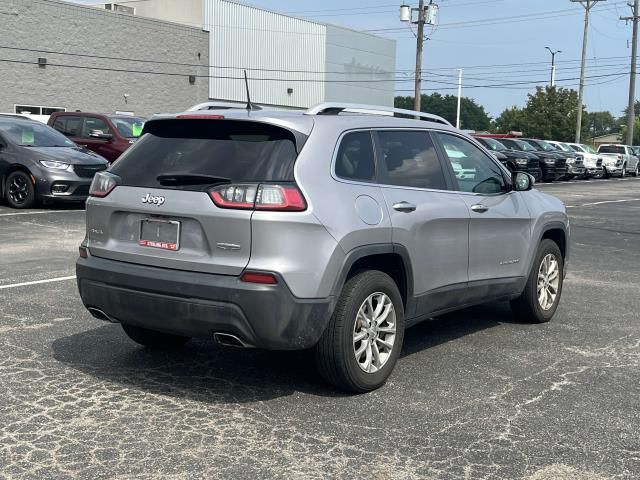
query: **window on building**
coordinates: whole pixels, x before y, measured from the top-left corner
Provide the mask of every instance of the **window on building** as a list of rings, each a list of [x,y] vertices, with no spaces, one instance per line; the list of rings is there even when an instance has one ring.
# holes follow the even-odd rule
[[[50,115],[55,112],[66,112],[66,108],[62,107],[52,107],[32,105],[14,105],[14,113],[21,114],[44,115]]]

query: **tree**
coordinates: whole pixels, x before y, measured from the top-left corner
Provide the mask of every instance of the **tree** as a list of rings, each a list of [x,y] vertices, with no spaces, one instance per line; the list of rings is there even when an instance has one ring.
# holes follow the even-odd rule
[[[526,106],[522,109],[515,107],[507,108],[496,120],[493,126],[494,130],[502,132],[514,131],[521,131],[527,137],[537,138],[561,141],[573,141],[575,137],[575,128],[577,120],[577,111],[576,106],[578,98],[576,90],[552,87],[537,87],[535,94],[529,94]],[[582,134],[585,139],[588,135],[589,123],[584,121]],[[583,111],[583,117],[586,118],[587,113]]]
[[[549,87],[537,87],[535,94],[529,94],[525,111],[528,130],[526,135],[538,138],[562,141],[574,141],[577,118],[577,111],[576,106],[578,99],[577,92],[572,89]],[[588,122],[583,122],[582,137],[588,137]],[[583,106],[583,119],[588,115]]]
[[[640,117],[636,117],[635,122],[632,143],[634,145],[640,145]],[[620,134],[623,139],[626,139],[627,127],[626,125],[625,125],[621,127]]]
[[[589,137],[595,137],[612,133],[618,133],[621,125],[615,117],[609,111],[601,111],[599,112],[592,112],[588,113],[586,120],[589,130]],[[622,122],[626,124],[626,119]]]
[[[455,125],[457,114],[457,96],[449,95],[442,95],[438,93],[434,93],[430,95],[423,94],[421,98],[421,110],[426,113],[430,113],[441,116],[450,122]],[[469,130],[484,131],[490,129],[491,119],[482,106],[478,104],[472,99],[464,96],[461,100],[461,128]],[[413,110],[414,106],[414,97],[410,96],[402,97],[400,96],[395,98],[395,107]]]
[[[495,120],[492,124],[492,131],[496,133],[504,133],[512,131],[518,131],[522,132],[527,130],[527,122],[524,110],[516,106],[505,109]]]

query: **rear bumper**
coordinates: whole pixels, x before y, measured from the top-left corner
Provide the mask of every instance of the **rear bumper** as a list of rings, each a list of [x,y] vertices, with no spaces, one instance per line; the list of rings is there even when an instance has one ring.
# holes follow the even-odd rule
[[[316,299],[301,299],[294,296],[281,278],[277,285],[260,285],[241,282],[238,277],[164,269],[90,257],[85,259],[79,258],[76,265],[78,287],[84,306],[102,309],[112,320],[160,331],[194,337],[212,338],[215,332],[234,334],[249,345],[272,350],[292,350],[305,349],[315,345],[324,331],[334,307],[334,298]]]

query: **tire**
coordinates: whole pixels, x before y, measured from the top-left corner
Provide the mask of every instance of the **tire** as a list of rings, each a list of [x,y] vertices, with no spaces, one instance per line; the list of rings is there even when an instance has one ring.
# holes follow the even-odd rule
[[[632,175],[635,177],[638,177],[640,173],[640,164],[636,164],[636,167]]]
[[[608,172],[606,168],[603,168],[603,173],[601,178],[605,179],[609,179],[610,178],[610,174]]]
[[[512,310],[519,321],[530,323],[544,323],[550,321],[555,313],[561,297],[563,284],[563,260],[561,252],[557,244],[553,241],[549,239],[544,239],[539,246],[534,263],[524,290],[521,296],[511,302]],[[550,305],[542,305],[538,295],[538,290],[539,274],[543,268],[542,263],[551,255],[557,265],[557,280],[556,293],[555,297]]]
[[[32,207],[35,202],[35,187],[30,177],[30,175],[22,171],[14,171],[8,175],[5,185],[5,198],[9,206],[18,209],[24,209]]]
[[[620,178],[622,179],[626,177],[626,164],[624,164],[621,171]]]
[[[382,386],[391,374],[401,351],[404,334],[404,308],[401,296],[396,284],[388,275],[380,271],[370,270],[359,273],[348,280],[344,286],[329,324],[315,348],[315,360],[318,371],[327,382],[341,390],[354,393],[362,393],[374,390]],[[377,319],[382,318],[390,303],[392,306],[385,318],[379,325],[390,331],[395,322],[395,336],[392,332],[366,328],[367,316],[373,316],[374,324],[377,323],[375,315],[367,315],[373,305],[374,312],[380,300],[384,300],[382,311]],[[388,350],[381,355],[375,356],[375,350]],[[372,371],[367,371],[367,358],[371,359],[369,367]],[[359,340],[355,338],[358,334],[367,336]],[[384,347],[385,342],[392,344],[390,349]],[[372,301],[367,308],[368,299],[373,297]],[[358,349],[363,349],[358,358]]]
[[[124,331],[130,339],[139,344],[151,349],[162,350],[170,350],[178,348],[184,345],[191,338],[161,332],[127,324],[121,324]]]

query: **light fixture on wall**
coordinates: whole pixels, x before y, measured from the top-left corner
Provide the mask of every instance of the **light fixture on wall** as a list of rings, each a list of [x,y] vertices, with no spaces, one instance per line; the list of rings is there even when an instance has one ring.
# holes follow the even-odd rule
[[[125,104],[128,103],[128,99],[130,96],[130,94],[126,93],[124,94],[123,95]]]
[[[292,88],[287,88],[287,92],[290,96],[291,95],[294,93],[294,89]]]
[[[189,84],[194,85],[196,82],[196,75],[189,75]]]
[[[41,68],[46,68],[47,62],[47,58],[41,57],[39,58],[38,59],[38,66]]]

